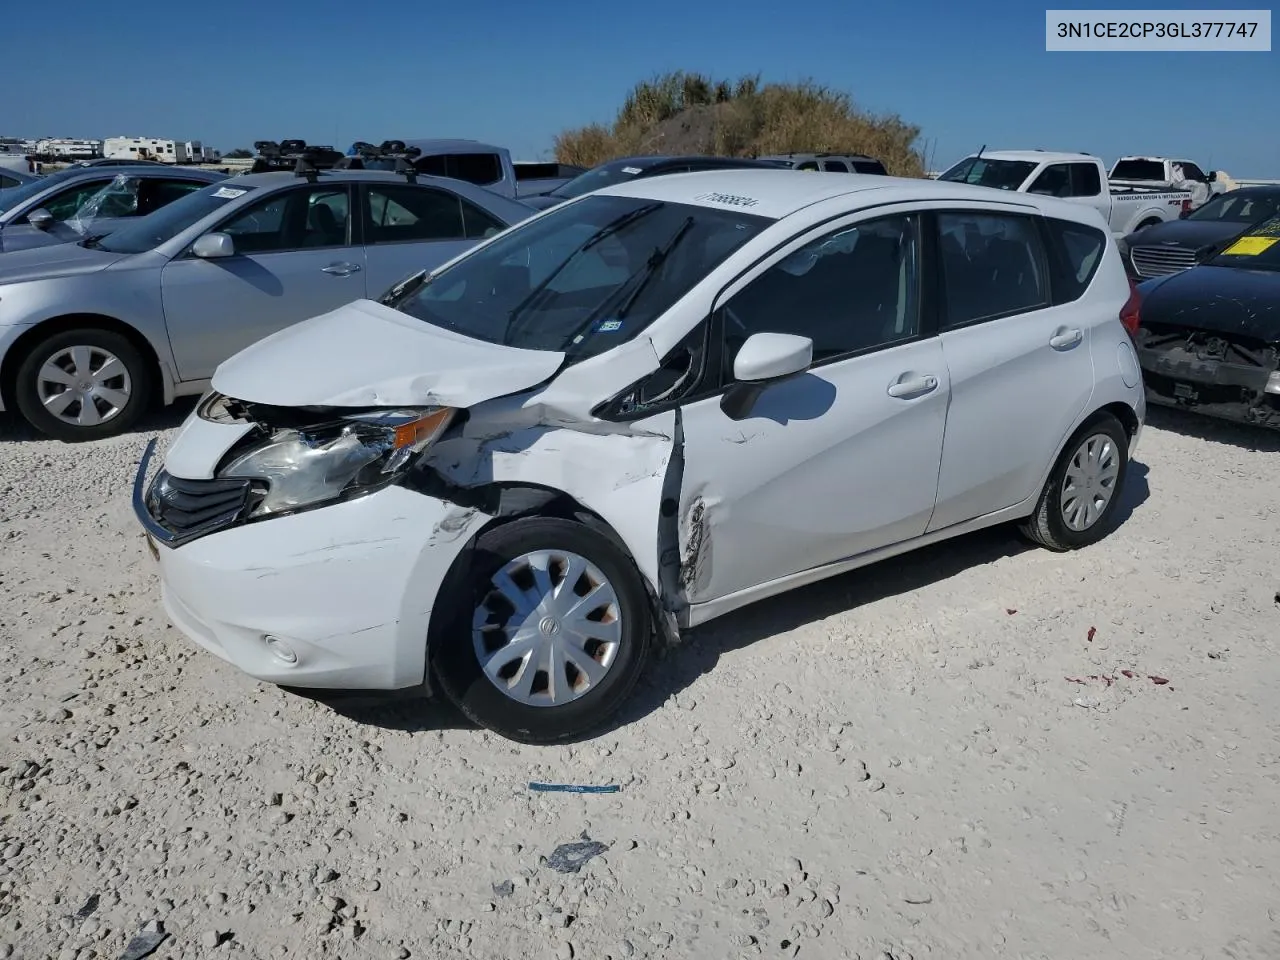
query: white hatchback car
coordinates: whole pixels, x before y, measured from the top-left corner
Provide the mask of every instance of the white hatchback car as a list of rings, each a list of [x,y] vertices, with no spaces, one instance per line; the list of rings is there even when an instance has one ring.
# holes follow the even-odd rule
[[[1095,210],[1064,201],[942,182],[780,171],[709,171],[635,181],[572,200],[507,230],[435,271],[270,336],[224,362],[148,484],[149,447],[135,481],[135,509],[155,548],[169,617],[193,641],[259,679],[290,687],[390,690],[439,686],[473,721],[516,740],[553,743],[600,726],[628,697],[654,644],[748,603],[933,542],[1011,520],[1050,549],[1094,543],[1111,527],[1145,410],[1141,375],[1126,325],[1133,322],[1131,290],[1114,242]]]

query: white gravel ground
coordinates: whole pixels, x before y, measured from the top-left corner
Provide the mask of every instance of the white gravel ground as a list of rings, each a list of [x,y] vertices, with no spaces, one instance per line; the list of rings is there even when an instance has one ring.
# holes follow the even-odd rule
[[[697,632],[650,671],[621,727],[577,747],[526,748],[466,727],[443,705],[348,706],[341,712],[254,682],[191,646],[163,620],[151,562],[127,503],[134,467],[147,436],[169,430],[181,414],[114,441],[75,447],[31,439],[5,418],[0,429],[0,958],[117,959],[146,921],[159,920],[169,935],[153,957],[564,958],[796,956],[818,958],[1280,958],[1280,665],[1277,661],[1277,513],[1280,437],[1153,412],[1127,492],[1124,525],[1098,547],[1063,556],[1028,548],[1003,529],[955,542],[760,604]],[[542,858],[585,835],[609,848],[576,873],[556,873]],[[622,785],[619,794],[598,796],[530,793],[529,780]]]

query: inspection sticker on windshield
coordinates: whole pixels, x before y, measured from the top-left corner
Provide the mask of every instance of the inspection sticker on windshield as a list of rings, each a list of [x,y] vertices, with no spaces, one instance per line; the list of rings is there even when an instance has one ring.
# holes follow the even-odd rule
[[[1252,236],[1240,238],[1223,252],[1227,255],[1254,256],[1262,253],[1280,241],[1278,237]]]
[[[596,329],[597,332],[615,332],[621,329],[622,325],[622,320],[613,319],[600,322]]]
[[[221,187],[213,193],[213,198],[234,199],[246,194],[247,190],[228,187]]]
[[[642,169],[637,167],[631,166],[626,167],[622,168],[622,172],[630,175],[635,175],[641,173]]]

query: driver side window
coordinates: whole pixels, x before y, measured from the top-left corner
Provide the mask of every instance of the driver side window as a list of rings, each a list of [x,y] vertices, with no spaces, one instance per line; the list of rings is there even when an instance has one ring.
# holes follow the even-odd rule
[[[63,222],[74,216],[81,206],[110,183],[110,180],[100,180],[70,188],[38,205],[36,209],[42,208],[48,211],[56,222]]]
[[[348,195],[346,185],[324,185],[286,190],[270,195],[233,216],[216,230],[231,235],[238,253],[253,254],[348,245],[350,221]]]
[[[733,382],[732,371],[737,352],[751,335],[764,332],[800,335],[812,339],[814,364],[882,348],[914,338],[919,333],[919,217],[913,214],[886,217],[841,227],[802,246],[772,266],[732,297],[721,309],[724,342],[723,359],[724,382]]]

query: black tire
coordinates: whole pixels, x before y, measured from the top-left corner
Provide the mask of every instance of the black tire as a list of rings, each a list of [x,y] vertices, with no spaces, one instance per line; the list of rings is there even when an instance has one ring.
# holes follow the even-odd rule
[[[649,657],[653,632],[648,594],[631,558],[613,537],[581,523],[553,517],[535,517],[516,520],[491,529],[479,537],[473,550],[462,557],[443,585],[439,596],[453,598],[442,616],[433,617],[429,646],[434,672],[445,694],[469,720],[511,740],[532,744],[552,744],[576,739],[604,725],[621,707],[635,687]],[[597,567],[614,589],[622,622],[619,642],[611,666],[599,684],[563,705],[537,706],[519,702],[498,689],[483,671],[472,640],[472,616],[485,595],[491,577],[512,560],[538,550],[562,550],[575,553]]]
[[[1100,412],[1079,428],[1067,442],[1045,485],[1033,514],[1024,521],[1020,528],[1025,537],[1053,551],[1067,551],[1090,545],[1102,539],[1112,528],[1119,502],[1122,498],[1128,470],[1128,435],[1119,421],[1110,413]],[[1105,435],[1114,446],[1113,455],[1120,460],[1110,499],[1093,524],[1082,530],[1073,530],[1067,525],[1060,505],[1067,473],[1070,463],[1085,441],[1097,435]]]
[[[37,431],[64,442],[83,442],[115,436],[128,431],[150,404],[154,381],[152,366],[128,339],[112,331],[84,327],[56,333],[32,345],[23,357],[16,372],[13,389],[15,405],[22,416]],[[127,402],[102,422],[86,426],[71,424],[50,413],[42,400],[39,373],[44,364],[60,352],[72,347],[86,347],[94,351],[105,351],[119,360],[127,373],[129,393]],[[122,384],[123,379],[114,379],[109,384]]]

